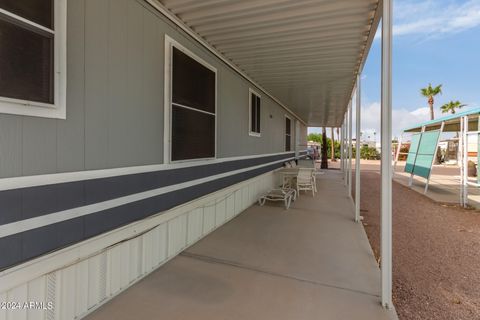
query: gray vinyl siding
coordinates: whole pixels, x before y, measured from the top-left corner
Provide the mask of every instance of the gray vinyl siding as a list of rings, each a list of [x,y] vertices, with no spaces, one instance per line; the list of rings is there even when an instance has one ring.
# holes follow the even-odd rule
[[[56,121],[57,125],[57,172],[81,171],[85,169],[85,158],[84,154],[85,138],[85,75],[84,71],[85,67],[84,59],[85,43],[85,22],[83,18],[85,10],[83,1],[68,1],[67,23],[68,36],[75,35],[75,39],[67,39],[67,115],[66,120]]]
[[[141,0],[77,0],[68,2],[67,31],[67,119],[61,120],[0,114],[0,178],[25,175],[30,175],[155,164],[163,163],[164,121],[164,58],[165,34],[176,40],[217,69],[217,158],[225,157],[284,152],[284,118],[286,111],[262,93],[261,124],[261,137],[253,137],[248,134],[249,88],[260,91],[214,56]],[[292,134],[292,151],[295,140]]]
[[[11,176],[18,176],[22,175],[22,118],[10,115],[0,115],[0,177]]]

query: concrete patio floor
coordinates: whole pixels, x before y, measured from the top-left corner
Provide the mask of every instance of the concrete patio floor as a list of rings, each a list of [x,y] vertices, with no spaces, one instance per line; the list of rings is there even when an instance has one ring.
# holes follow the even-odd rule
[[[380,304],[380,273],[362,225],[353,222],[353,204],[347,196],[340,171],[330,170],[317,178],[319,193],[314,197],[302,194],[288,211],[279,205],[269,203],[262,207],[255,205],[212,233],[88,316],[89,320],[112,319],[284,319],[397,319],[395,312],[384,310]]]

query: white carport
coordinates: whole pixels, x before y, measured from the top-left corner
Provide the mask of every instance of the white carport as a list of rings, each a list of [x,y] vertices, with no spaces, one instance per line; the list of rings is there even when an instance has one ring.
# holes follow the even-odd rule
[[[263,91],[299,117],[308,126],[342,127],[342,168],[350,196],[352,185],[352,102],[357,87],[356,103],[357,107],[357,137],[359,136],[360,96],[360,75],[382,16],[382,114],[381,118],[382,134],[382,183],[381,206],[382,305],[388,308],[392,306],[391,196],[392,163],[391,148],[391,110],[392,0],[245,0],[241,1],[219,0],[146,0],[152,5],[244,77],[253,81]],[[356,207],[355,222],[360,220],[359,193],[360,189],[359,160],[356,164]]]

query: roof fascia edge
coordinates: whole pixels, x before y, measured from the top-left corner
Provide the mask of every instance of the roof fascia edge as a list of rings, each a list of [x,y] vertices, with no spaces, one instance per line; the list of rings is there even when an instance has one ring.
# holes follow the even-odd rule
[[[273,100],[278,104],[284,109],[295,117],[299,121],[308,127],[308,124],[304,120],[275,97],[259,84],[252,79],[235,65],[232,63],[213,47],[209,43],[196,33],[175,15],[171,12],[162,4],[157,0],[144,0],[149,4],[156,10],[167,18],[179,27],[190,36],[213,54],[218,58],[224,63],[231,68],[245,79],[257,87],[262,92]]]
[[[379,26],[383,11],[383,0],[379,0],[377,6],[367,40],[358,69],[356,74],[361,74],[362,71],[367,59],[377,31]],[[349,101],[352,100],[356,90],[356,80],[353,84]],[[348,103],[344,113],[346,113],[348,108]]]
[[[368,57],[371,47],[375,38],[376,33],[378,29],[380,21],[382,16],[383,10],[383,0],[379,0],[378,3],[373,20],[371,29],[370,30],[365,48],[362,56],[362,60],[360,64],[358,73],[361,73]]]

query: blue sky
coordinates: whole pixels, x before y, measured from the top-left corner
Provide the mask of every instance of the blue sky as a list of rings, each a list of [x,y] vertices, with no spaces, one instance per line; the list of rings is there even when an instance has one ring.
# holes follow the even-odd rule
[[[401,129],[429,119],[428,103],[420,94],[420,88],[431,85],[443,84],[443,94],[437,97],[435,103],[435,117],[441,117],[440,106],[451,100],[459,100],[468,105],[466,108],[480,107],[480,0],[394,0],[393,105],[393,135],[398,136]],[[380,132],[380,80],[381,42],[378,36],[374,42],[364,69],[362,79],[362,131],[373,137],[372,131]],[[316,128],[311,128],[309,132],[316,132]]]

